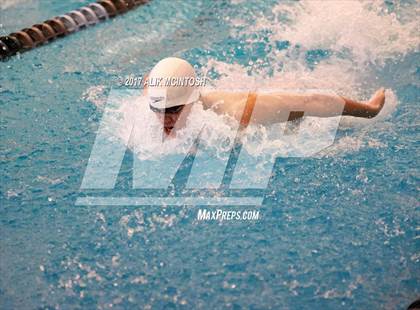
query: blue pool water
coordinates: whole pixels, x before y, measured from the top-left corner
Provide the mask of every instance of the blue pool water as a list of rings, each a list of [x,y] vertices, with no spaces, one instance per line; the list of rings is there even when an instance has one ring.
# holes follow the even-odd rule
[[[121,17],[0,63],[1,148],[0,265],[0,309],[154,308],[185,309],[404,309],[420,295],[419,182],[418,160],[419,44],[416,1],[323,1],[278,2],[274,1],[155,1]],[[260,221],[230,222],[197,222],[197,206],[75,206],[79,190],[109,93],[118,87],[118,78],[130,75],[144,75],[158,60],[171,55],[184,57],[212,79],[215,87],[234,87],[329,88],[347,96],[366,99],[380,86],[387,88],[387,101],[383,113],[376,119],[366,121],[342,119],[334,144],[316,158],[277,158],[261,208],[257,206],[263,216]],[[5,34],[79,7],[91,1],[6,0],[0,3],[0,35]],[[132,153],[127,151],[114,193],[124,195],[130,191]]]

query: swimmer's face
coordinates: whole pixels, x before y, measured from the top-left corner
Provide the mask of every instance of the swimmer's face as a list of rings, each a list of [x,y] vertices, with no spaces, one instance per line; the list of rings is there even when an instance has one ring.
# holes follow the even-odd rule
[[[159,110],[152,107],[151,108],[155,115],[161,123],[163,125],[164,131],[167,135],[172,134],[178,129],[185,127],[187,118],[190,113],[192,104],[178,106],[162,110]]]
[[[165,134],[170,135],[174,135],[177,129],[180,129],[186,126],[186,121],[191,111],[192,104],[186,104],[184,105],[178,106],[162,110],[153,108],[151,105],[150,108],[161,123],[163,127]],[[143,94],[146,96],[148,95],[148,84],[144,82],[143,86],[144,86]],[[148,80],[148,75],[146,75],[144,81]]]

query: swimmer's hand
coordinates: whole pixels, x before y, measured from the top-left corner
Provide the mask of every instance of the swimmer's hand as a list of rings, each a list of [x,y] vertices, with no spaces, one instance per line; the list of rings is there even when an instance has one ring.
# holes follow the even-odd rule
[[[378,89],[367,103],[368,109],[370,113],[369,118],[375,117],[382,109],[384,105],[385,101],[385,89],[383,88],[379,88],[381,89]]]

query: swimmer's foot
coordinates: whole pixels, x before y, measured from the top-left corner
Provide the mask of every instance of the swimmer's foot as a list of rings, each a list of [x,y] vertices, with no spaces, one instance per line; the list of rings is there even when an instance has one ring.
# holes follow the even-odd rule
[[[384,105],[385,101],[385,89],[383,88],[378,89],[375,93],[367,103],[369,112],[369,118],[375,117],[382,109]]]

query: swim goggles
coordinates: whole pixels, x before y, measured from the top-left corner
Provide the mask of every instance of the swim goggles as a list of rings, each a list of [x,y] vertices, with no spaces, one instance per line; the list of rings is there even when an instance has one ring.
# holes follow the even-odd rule
[[[156,113],[167,114],[175,114],[181,112],[185,105],[181,105],[168,108],[161,109],[154,107],[151,105],[149,105],[150,110]]]

